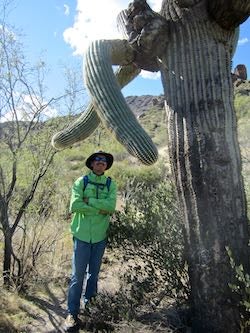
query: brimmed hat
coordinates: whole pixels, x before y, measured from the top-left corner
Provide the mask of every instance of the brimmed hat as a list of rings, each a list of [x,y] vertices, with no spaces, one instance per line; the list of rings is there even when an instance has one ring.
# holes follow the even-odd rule
[[[102,155],[106,157],[107,161],[107,166],[106,170],[107,170],[112,167],[113,161],[113,156],[110,154],[103,151],[99,151],[95,153],[94,153],[87,158],[86,163],[85,163],[88,168],[92,170],[91,164],[95,157],[99,156],[97,155]]]

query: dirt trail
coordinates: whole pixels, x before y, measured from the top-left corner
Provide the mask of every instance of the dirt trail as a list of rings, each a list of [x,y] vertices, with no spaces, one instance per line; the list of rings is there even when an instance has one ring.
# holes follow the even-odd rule
[[[64,322],[67,315],[67,291],[68,287],[66,282],[56,286],[51,284],[45,285],[41,292],[36,291],[25,297],[26,301],[22,302],[20,310],[26,314],[26,318],[29,318],[18,332],[21,333],[58,333],[65,332],[64,327]],[[80,319],[83,320],[81,328],[76,332],[81,333],[89,333],[91,332],[98,333],[165,333],[180,332],[185,333],[190,332],[186,329],[177,331],[175,327],[181,327],[182,325],[180,318],[172,305],[167,299],[167,303],[159,305],[153,309],[150,305],[144,309],[140,319],[128,322],[124,320],[118,324],[108,324],[99,311],[89,318],[80,315]],[[109,258],[105,256],[99,278],[99,290],[100,294],[112,294],[119,290],[120,286],[119,277],[124,269],[126,270],[125,266],[118,260]],[[14,331],[3,332],[5,333],[16,332]],[[172,325],[173,329],[170,328]]]
[[[26,298],[30,304],[25,303],[22,307],[21,310],[27,313],[27,315],[30,319],[29,323],[24,325],[21,331],[23,333],[49,333],[64,332],[63,327],[64,321],[66,317],[67,313],[66,308],[66,297],[65,290],[61,287],[50,287],[48,284],[45,288],[45,293],[41,294],[34,295],[30,295]]]
[[[42,293],[37,292],[25,297],[27,301],[23,303],[20,309],[23,313],[24,311],[30,319],[28,324],[23,325],[21,333],[56,333],[64,332],[64,322],[67,315],[67,284],[60,286],[53,286],[52,284],[44,285],[44,289]],[[112,293],[116,291],[119,287],[118,271],[120,270],[120,267],[116,265],[112,265],[112,269],[108,269],[108,265],[104,264],[99,276],[99,289],[100,293],[105,292]],[[90,332],[91,330],[80,329],[79,332]]]

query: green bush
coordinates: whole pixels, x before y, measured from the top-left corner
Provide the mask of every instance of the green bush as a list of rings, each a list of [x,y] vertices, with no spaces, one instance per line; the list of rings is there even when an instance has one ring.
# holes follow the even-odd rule
[[[165,296],[173,298],[180,303],[187,300],[189,289],[186,267],[183,257],[183,253],[184,247],[182,233],[182,226],[175,195],[172,185],[169,181],[162,181],[148,187],[143,183],[137,183],[131,180],[123,194],[125,204],[124,211],[116,213],[111,228],[109,238],[110,247],[114,253],[119,253],[119,257],[126,268],[123,272],[121,278],[124,282],[124,287],[123,292],[134,306],[136,308],[141,305],[151,303],[157,306]]]
[[[243,332],[247,332],[250,328],[250,318],[249,320],[250,314],[250,276],[245,271],[242,264],[238,265],[237,266],[235,262],[231,251],[228,247],[227,250],[230,260],[231,266],[235,274],[236,281],[232,283],[228,284],[233,292],[238,295],[239,299],[239,304],[241,315],[241,331]]]
[[[240,121],[240,119],[248,117],[250,112],[250,96],[246,95],[237,95],[235,98],[234,103],[236,111],[237,117]]]

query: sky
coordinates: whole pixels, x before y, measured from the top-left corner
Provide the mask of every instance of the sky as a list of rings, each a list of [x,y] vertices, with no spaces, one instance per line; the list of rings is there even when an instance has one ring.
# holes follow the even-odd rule
[[[72,66],[79,65],[84,57],[84,53],[91,40],[103,38],[110,39],[122,37],[118,31],[116,25],[116,18],[120,11],[128,7],[129,0],[35,0],[13,0],[12,4],[9,9],[8,21],[24,33],[23,41],[25,53],[30,62],[34,62],[41,56],[50,69],[47,78],[47,85],[49,88],[52,96],[57,96],[63,89],[64,81],[61,73],[63,65]],[[134,95],[158,95],[163,93],[160,77],[144,71],[142,76],[139,77],[122,90],[125,96]],[[246,22],[241,25],[239,41],[233,61],[233,68],[238,64],[245,64],[250,77],[250,18]],[[162,0],[147,0],[153,10],[159,11]]]

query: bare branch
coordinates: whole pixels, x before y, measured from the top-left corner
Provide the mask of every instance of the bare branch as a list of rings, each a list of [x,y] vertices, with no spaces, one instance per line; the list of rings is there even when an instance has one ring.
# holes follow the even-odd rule
[[[40,181],[46,173],[50,164],[51,164],[56,153],[56,150],[46,157],[47,158],[43,162],[32,184],[28,194],[26,196],[20,208],[13,224],[11,228],[11,233],[13,234],[23,215],[30,202],[31,202],[34,196],[37,187]]]

